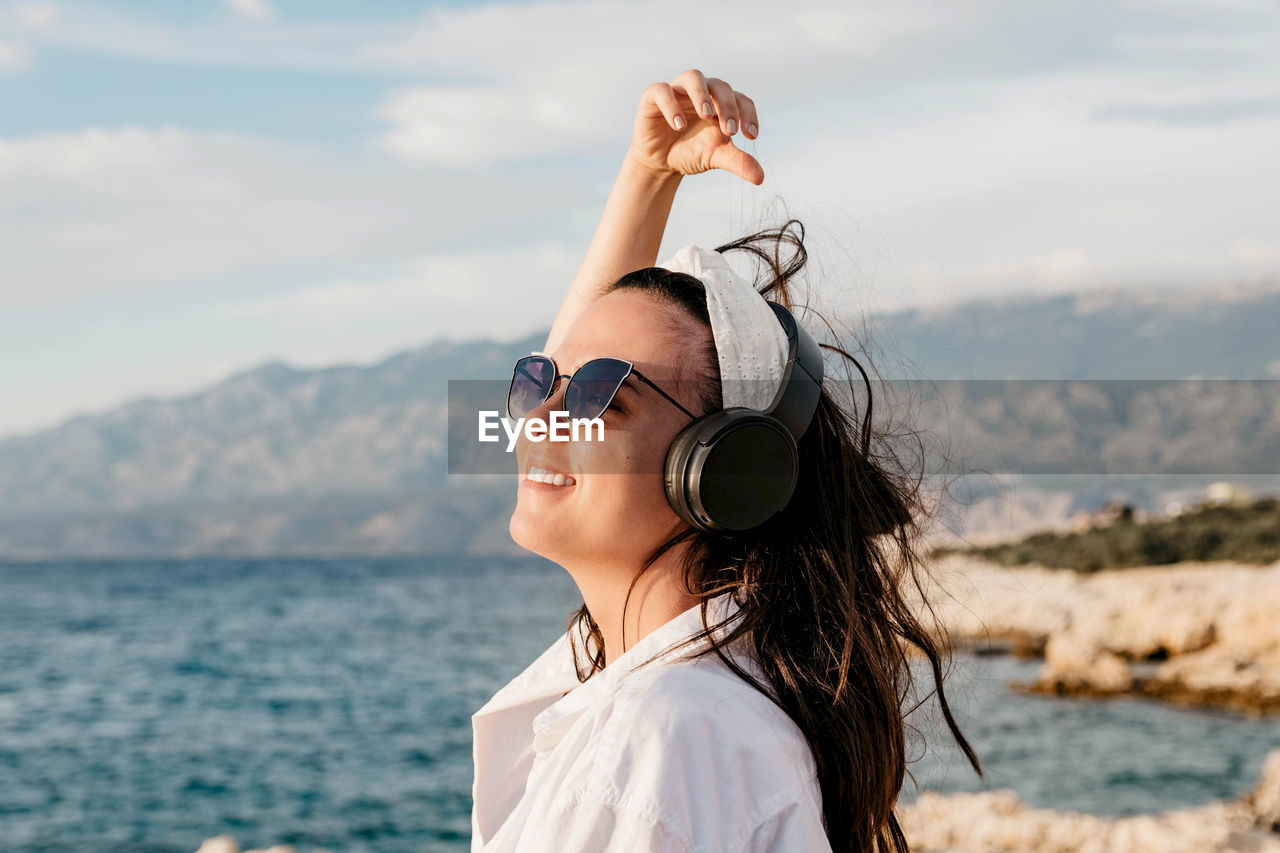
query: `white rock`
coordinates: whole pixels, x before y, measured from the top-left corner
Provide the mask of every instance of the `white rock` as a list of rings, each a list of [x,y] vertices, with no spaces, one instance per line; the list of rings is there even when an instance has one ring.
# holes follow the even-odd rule
[[[1043,649],[1046,661],[1039,683],[1107,693],[1128,691],[1136,685],[1128,662],[1166,656],[1148,684],[1153,695],[1180,695],[1179,701],[1198,701],[1194,691],[1201,691],[1205,701],[1222,701],[1230,694],[1230,707],[1276,708],[1280,698],[1280,563],[1265,567],[1220,563],[1122,569],[1086,574],[1040,567],[1002,568],[957,555],[932,563],[933,582],[925,594],[940,622],[954,638],[981,643],[999,639],[1020,647]]]
[[[205,840],[195,853],[240,853],[240,846],[236,839],[232,836],[223,834]]]
[[[1280,804],[1280,749],[1269,754],[1256,790],[1242,801],[1213,803],[1197,808],[1111,819],[1085,814],[1027,807],[1011,791],[1003,790],[971,794],[942,795],[930,792],[921,793],[915,803],[899,805],[897,813],[912,850],[916,853],[1127,853],[1207,853],[1226,850],[1280,853],[1280,833],[1272,833],[1259,826],[1263,810]]]
[[[1280,833],[1280,748],[1269,753],[1262,766],[1260,782],[1247,799],[1262,826],[1272,828]]]

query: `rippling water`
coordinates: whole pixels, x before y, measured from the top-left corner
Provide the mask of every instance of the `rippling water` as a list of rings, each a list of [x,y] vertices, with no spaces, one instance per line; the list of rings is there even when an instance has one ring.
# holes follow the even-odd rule
[[[469,715],[556,638],[575,603],[575,589],[562,569],[535,559],[389,559],[326,561],[217,561],[0,565],[0,848],[16,851],[193,851],[207,837],[230,832],[246,847],[285,843],[344,852],[464,851],[468,844],[471,770]],[[1159,810],[1239,795],[1253,783],[1267,749],[1280,745],[1278,724],[1127,700],[1101,702],[1022,696],[1003,688],[1010,679],[1030,679],[1038,664],[1002,658],[960,658],[948,692],[962,724],[987,764],[988,783],[980,783],[936,729],[936,713],[914,715],[937,746],[911,768],[923,787],[954,791],[1010,786],[1031,804],[1114,814]]]

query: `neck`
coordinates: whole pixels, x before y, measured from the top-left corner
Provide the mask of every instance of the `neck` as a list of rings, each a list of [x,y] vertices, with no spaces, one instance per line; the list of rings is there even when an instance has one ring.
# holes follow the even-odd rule
[[[587,607],[603,636],[605,665],[611,663],[645,636],[698,603],[700,599],[686,592],[680,562],[686,546],[682,544],[668,552],[643,573],[632,589],[631,581],[639,569],[620,566],[605,566],[595,561],[588,566],[565,566],[577,584]]]

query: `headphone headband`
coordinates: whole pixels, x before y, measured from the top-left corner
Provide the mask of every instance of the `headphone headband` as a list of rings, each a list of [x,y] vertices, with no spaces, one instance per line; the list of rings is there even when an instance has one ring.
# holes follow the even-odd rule
[[[665,484],[668,501],[676,513],[691,526],[704,531],[729,532],[748,530],[763,524],[786,506],[794,491],[799,472],[798,443],[815,415],[825,370],[819,346],[786,308],[771,301],[767,302],[787,335],[788,352],[779,390],[767,411],[738,407],[717,411],[694,420],[675,437],[668,451],[665,468]]]
[[[781,386],[768,412],[784,424],[797,443],[806,431],[816,410],[824,374],[824,366],[820,347],[787,309],[778,303],[768,301],[788,338],[788,355]]]

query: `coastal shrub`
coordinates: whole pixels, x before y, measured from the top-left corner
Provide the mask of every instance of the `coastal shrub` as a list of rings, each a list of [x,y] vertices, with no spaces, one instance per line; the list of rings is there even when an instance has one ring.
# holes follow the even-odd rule
[[[1170,564],[1188,561],[1227,561],[1267,564],[1280,560],[1280,499],[1269,497],[1242,505],[1204,503],[1176,516],[1138,522],[1126,515],[1109,524],[1075,532],[1042,532],[1011,542],[976,548],[942,548],[934,550],[934,557],[957,553],[975,556],[990,562],[1008,566],[1032,564],[1090,572],[1111,568]]]

